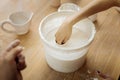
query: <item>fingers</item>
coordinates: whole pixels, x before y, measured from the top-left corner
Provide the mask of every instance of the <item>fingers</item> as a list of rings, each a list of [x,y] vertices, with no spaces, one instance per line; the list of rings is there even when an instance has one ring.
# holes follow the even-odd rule
[[[10,49],[12,50],[8,52],[6,56],[7,59],[10,60],[15,60],[15,59],[19,53],[20,54],[23,50],[23,47],[18,46],[16,47],[12,49]]]
[[[56,43],[60,44],[61,45],[65,44],[69,39],[69,36],[65,37],[67,36],[59,35],[61,36],[55,35],[56,39]]]
[[[17,66],[18,71],[19,70],[23,70],[26,66],[25,61],[25,57],[20,53],[22,52],[24,48],[21,46],[17,46],[20,44],[20,40],[16,40],[12,42],[7,48],[5,54],[6,59],[9,61],[15,61]]]
[[[25,57],[21,54],[20,53],[17,57],[17,68],[18,70],[22,70],[26,68]]]
[[[19,45],[20,44],[20,40],[16,40],[14,41],[8,45],[8,47],[6,49],[7,53],[8,52]]]
[[[64,44],[64,40],[62,38],[60,39],[56,39],[56,43],[61,45]]]
[[[16,60],[14,59],[18,56],[17,55],[21,53],[23,49],[24,48],[19,46],[20,42],[20,40],[14,40],[14,41],[10,43],[3,53],[2,55],[8,60]]]
[[[106,80],[114,80],[108,75],[104,74],[99,71],[97,71],[97,74],[101,77]]]
[[[64,40],[60,39],[58,39],[57,38],[56,43],[62,45],[65,43]]]
[[[59,38],[61,39],[56,39],[56,43],[58,43],[58,44],[62,45],[66,43],[68,39],[64,38]]]
[[[56,44],[57,43],[61,45],[65,44],[67,42],[70,37],[72,33],[72,28],[70,27],[63,27],[59,29],[55,35],[56,40]]]
[[[56,43],[60,44],[61,45],[65,43],[64,41],[65,37],[64,33],[63,35],[58,33],[55,34],[56,39]]]

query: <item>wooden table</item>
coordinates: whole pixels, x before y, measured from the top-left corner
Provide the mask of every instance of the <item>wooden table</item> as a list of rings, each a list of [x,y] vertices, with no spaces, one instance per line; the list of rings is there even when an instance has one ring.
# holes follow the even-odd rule
[[[22,10],[30,10],[34,12],[34,17],[33,15],[32,23],[30,27],[30,32],[27,34],[23,36],[18,36],[15,34],[9,34],[5,32],[0,29],[0,42],[1,50],[3,50],[8,44],[9,43],[17,38],[21,40],[21,46],[22,44],[25,48],[25,50],[23,52],[24,56],[25,54],[27,64],[27,68],[23,71],[22,72],[24,80],[83,80],[85,79],[81,79],[81,75],[84,68],[81,69],[73,73],[66,74],[57,72],[48,67],[45,58],[43,46],[39,35],[38,29],[40,21],[47,15],[57,10],[57,8],[52,8],[50,5],[50,0],[22,0],[24,9]],[[95,22],[97,32],[94,40],[92,43],[88,52],[86,66],[91,70],[99,70],[104,73],[110,75],[116,80],[119,77],[120,73],[120,31],[120,14],[113,8],[109,9],[109,10],[99,13],[97,18],[97,22]],[[1,21],[7,18],[9,14],[13,12],[18,10],[18,5],[17,7],[18,1],[19,0],[5,0],[0,2],[0,21]],[[81,7],[85,6],[87,3],[91,1],[92,0],[82,0],[78,1],[78,3]]]

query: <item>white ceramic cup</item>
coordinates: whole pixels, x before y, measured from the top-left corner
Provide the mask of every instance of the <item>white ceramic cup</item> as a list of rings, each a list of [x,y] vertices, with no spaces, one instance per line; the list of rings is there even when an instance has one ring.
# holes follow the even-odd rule
[[[29,28],[33,14],[32,12],[21,11],[19,12],[15,12],[9,15],[8,19],[1,22],[0,26],[2,29],[3,30],[6,32],[11,33],[16,33],[17,35],[21,35],[26,34],[29,30]],[[15,30],[11,30],[7,28],[8,27],[4,25],[6,24],[10,24],[14,29]]]

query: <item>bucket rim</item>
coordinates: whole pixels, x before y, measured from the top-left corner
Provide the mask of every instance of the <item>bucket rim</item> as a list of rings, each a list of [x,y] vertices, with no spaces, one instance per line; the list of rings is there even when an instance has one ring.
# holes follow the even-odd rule
[[[96,33],[95,25],[94,25],[92,21],[87,18],[85,18],[91,22],[93,26],[92,27],[92,33],[90,37],[86,43],[79,47],[71,48],[63,48],[59,47],[59,48],[52,45],[47,41],[43,35],[41,29],[42,31],[42,25],[47,18],[53,15],[58,14],[65,13],[69,13],[71,12],[63,11],[61,12],[55,12],[48,15],[42,19],[39,25],[39,34],[41,38],[44,43],[42,44],[47,44],[47,46],[49,46],[55,49],[59,50],[70,51],[83,49],[88,46],[90,45],[93,40]]]

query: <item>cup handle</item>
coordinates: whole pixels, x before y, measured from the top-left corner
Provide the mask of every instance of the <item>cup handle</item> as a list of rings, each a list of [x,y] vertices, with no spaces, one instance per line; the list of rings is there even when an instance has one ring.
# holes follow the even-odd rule
[[[5,20],[1,22],[0,26],[3,31],[10,33],[17,33],[14,31],[6,29],[4,25],[7,24],[8,24],[12,25],[10,21],[9,20]]]
[[[80,7],[77,5],[73,3],[64,3],[58,8],[58,12],[66,11],[75,12],[80,10]]]

